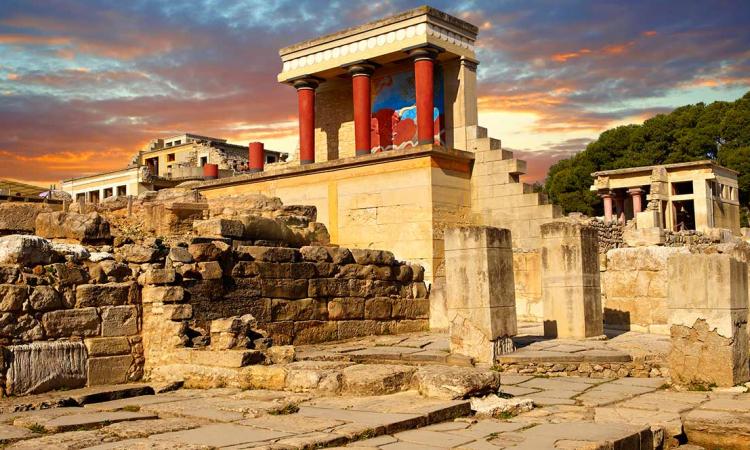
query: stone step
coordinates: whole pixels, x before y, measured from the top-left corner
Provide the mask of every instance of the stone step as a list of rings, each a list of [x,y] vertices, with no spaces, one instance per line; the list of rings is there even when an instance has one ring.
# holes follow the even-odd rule
[[[156,392],[150,384],[137,384],[109,385],[103,385],[66,391],[56,391],[43,394],[19,397],[11,397],[0,400],[0,413],[8,413],[68,406],[82,406],[88,404],[146,395],[152,395]]]

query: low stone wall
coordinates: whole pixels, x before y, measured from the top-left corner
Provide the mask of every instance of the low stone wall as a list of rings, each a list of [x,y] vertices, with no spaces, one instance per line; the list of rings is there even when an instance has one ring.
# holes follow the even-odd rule
[[[587,224],[597,230],[598,236],[598,247],[600,253],[606,253],[610,250],[622,247],[625,245],[623,238],[623,232],[624,228],[623,224],[616,222],[605,223],[604,221],[595,218],[588,221]]]
[[[595,378],[612,378],[635,377],[639,378],[660,377],[669,377],[669,370],[664,362],[656,361],[644,361],[640,362],[606,363],[591,363],[587,362],[573,363],[504,363],[497,366],[501,372],[534,375],[543,375],[553,377],[562,377],[571,376]]]
[[[628,330],[669,335],[667,287],[668,283],[667,262],[670,255],[690,252],[686,247],[674,248],[655,246],[644,247],[624,248],[614,249],[607,252],[605,263],[601,268],[602,302],[604,310],[604,323],[606,327],[612,329]]]

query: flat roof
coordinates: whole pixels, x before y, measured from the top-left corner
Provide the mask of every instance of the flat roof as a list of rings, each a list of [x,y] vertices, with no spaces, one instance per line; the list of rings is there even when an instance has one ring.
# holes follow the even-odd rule
[[[17,193],[26,196],[33,196],[38,195],[49,190],[50,189],[24,183],[11,180],[4,179],[0,179],[0,190],[8,190],[13,196]]]
[[[94,174],[86,175],[62,180],[63,183],[67,182],[76,181],[92,178],[95,178],[104,175],[110,175],[115,174],[120,172],[125,173],[125,172],[139,169],[135,166],[133,167],[126,167],[126,168],[109,171],[101,172]]]
[[[660,167],[667,169],[688,168],[692,167],[709,166],[727,171],[735,174],[739,174],[739,172],[729,168],[719,165],[711,160],[702,160],[696,161],[678,163],[644,166],[617,169],[601,171],[598,171],[591,174],[593,177],[626,174],[632,174],[642,172],[651,172],[653,168]]]
[[[479,31],[478,27],[465,21],[450,15],[444,12],[429,6],[424,5],[409,10],[363,24],[355,26],[322,36],[303,41],[284,47],[279,50],[279,55],[283,56],[297,51],[361,33],[422,15],[428,15],[449,23],[464,31],[475,36]]]

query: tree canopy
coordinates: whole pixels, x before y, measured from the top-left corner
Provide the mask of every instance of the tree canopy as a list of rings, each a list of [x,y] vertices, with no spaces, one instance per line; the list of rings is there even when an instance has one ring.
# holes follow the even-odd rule
[[[740,202],[743,207],[743,224],[747,224],[747,208],[750,203],[750,91],[734,102],[717,101],[707,105],[702,103],[680,107],[668,114],[660,114],[647,120],[642,125],[624,125],[605,131],[583,151],[568,159],[559,161],[550,168],[545,184],[545,190],[552,201],[560,205],[566,213],[576,211],[590,215],[601,214],[602,204],[597,195],[588,190],[593,183],[591,173],[604,170],[711,159],[723,166],[739,171]]]

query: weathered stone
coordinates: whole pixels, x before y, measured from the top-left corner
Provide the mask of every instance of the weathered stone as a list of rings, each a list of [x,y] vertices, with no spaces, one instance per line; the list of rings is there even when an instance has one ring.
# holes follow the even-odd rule
[[[46,313],[42,316],[42,323],[48,337],[55,338],[60,338],[74,336],[98,336],[100,328],[100,321],[95,308],[91,307],[75,309],[51,311]]]
[[[115,282],[122,282],[129,278],[134,273],[129,266],[125,264],[116,262],[112,260],[105,260],[92,266],[91,267],[90,271],[92,279],[102,282],[110,281]]]
[[[364,318],[365,304],[365,299],[361,298],[335,298],[330,300],[327,305],[329,320],[343,320],[362,319]]]
[[[20,267],[17,265],[0,265],[0,283],[7,284],[12,284],[16,283],[19,277],[20,273]]]
[[[79,244],[61,243],[54,242],[51,243],[52,251],[56,253],[66,260],[77,262],[90,258],[90,252],[84,246]]]
[[[82,387],[86,381],[86,350],[81,342],[55,341],[57,342],[36,342],[29,344],[10,346],[5,349],[8,354],[8,367],[6,375],[6,394],[14,395],[31,394],[45,392],[52,389]]]
[[[302,322],[294,322],[293,335],[293,344],[297,345],[323,342],[336,340],[338,336],[338,332],[336,322],[314,321],[304,321]],[[268,328],[270,324],[266,325],[267,330]]]
[[[183,301],[185,297],[185,289],[181,286],[145,286],[142,290],[142,303],[152,303],[156,302],[165,303],[177,303]]]
[[[159,250],[157,248],[136,244],[127,244],[118,248],[117,252],[126,262],[139,264],[155,262],[158,258],[159,254]]]
[[[313,298],[322,297],[349,297],[351,292],[349,282],[354,280],[340,279],[311,279],[309,281],[308,296]],[[365,294],[360,296],[365,297]]]
[[[29,286],[4,284],[0,286],[0,311],[5,312],[13,312],[20,311],[29,295]]]
[[[391,298],[385,297],[376,297],[374,298],[370,298],[365,301],[364,317],[365,319],[384,320],[390,319],[392,314],[392,303]]]
[[[123,306],[114,306],[101,308],[101,334],[106,337],[113,336],[123,336],[134,335],[138,333],[138,314],[136,306],[129,305]]]
[[[396,261],[395,257],[392,252],[380,250],[362,249],[350,249],[351,253],[356,263],[362,265],[366,265],[370,264],[377,265],[386,266],[394,265]]]
[[[350,250],[346,248],[336,247],[326,247],[327,252],[328,252],[332,262],[337,265],[343,265],[353,263],[355,262]]]
[[[244,227],[242,221],[220,218],[213,218],[213,219],[193,221],[193,229],[195,233],[201,236],[212,236],[234,238],[239,239],[243,237],[244,233]]]
[[[168,257],[172,262],[177,262],[187,264],[194,262],[192,256],[186,248],[182,247],[171,247]]]
[[[32,308],[37,311],[45,311],[63,308],[62,296],[53,286],[36,286],[31,292],[29,299]],[[0,303],[0,310],[2,307],[2,303]]]
[[[116,356],[96,357],[88,359],[88,371],[87,373],[88,385],[92,386],[96,385],[125,383],[127,380],[127,375],[133,362],[133,355],[124,355],[120,356]]]
[[[391,304],[392,308],[391,315],[392,319],[429,319],[430,307],[430,300],[423,298],[417,298],[413,299],[391,299]]]
[[[316,320],[327,320],[327,307],[325,301],[317,299],[306,298],[297,300],[273,299],[271,307],[272,320],[277,321],[293,321]]]
[[[347,367],[342,370],[342,384],[343,392],[356,395],[376,395],[391,394],[397,392],[408,390],[411,385],[412,378],[417,368],[412,366],[388,365],[356,365]]]
[[[302,257],[305,261],[314,262],[329,262],[333,260],[325,247],[317,246],[304,246],[299,249]]]
[[[280,345],[276,346],[273,346],[264,351],[272,364],[288,364],[293,362],[295,358],[295,347],[290,345]]]
[[[0,205],[0,234],[34,234],[35,229],[36,217],[43,212],[51,212],[52,210],[50,206],[46,204],[11,202],[5,202]]]
[[[59,212],[40,213],[36,218],[35,224],[36,228],[35,233],[42,237],[49,238],[74,239],[86,243],[98,243],[112,241],[109,222],[97,212],[93,212],[86,214],[82,214],[58,211]]]
[[[192,305],[188,304],[173,304],[169,305],[163,305],[163,313],[166,318],[170,320],[184,320],[191,319],[193,315],[192,309]]]
[[[78,308],[93,306],[111,306],[137,303],[137,285],[133,282],[125,282],[123,283],[111,283],[94,285],[90,284],[84,285],[80,285],[76,287],[76,304]]]
[[[177,280],[177,272],[173,269],[159,269],[151,268],[139,276],[138,280],[141,285],[162,285],[175,283]]]
[[[289,299],[300,299],[308,297],[308,280],[303,279],[299,280],[289,279],[260,279],[261,294],[263,297]]]
[[[89,276],[87,272],[83,268],[70,264],[65,264],[60,263],[52,265],[52,267],[60,285],[61,286],[68,286],[82,284],[88,282]]]
[[[297,262],[302,259],[300,251],[294,248],[274,247],[250,246],[243,246],[235,250],[251,256],[253,260],[278,263],[287,262]]]
[[[429,397],[456,399],[472,397],[497,392],[500,387],[501,379],[501,373],[491,370],[485,370],[463,367],[435,366],[422,366],[414,375],[414,385],[422,395]]]
[[[359,337],[379,335],[384,333],[384,326],[385,322],[373,320],[344,320],[336,322],[338,330],[338,340],[344,340]]]
[[[198,262],[215,261],[225,256],[227,249],[219,245],[218,242],[205,242],[203,243],[194,243],[189,245],[188,251],[194,260]]]
[[[501,417],[509,415],[514,416],[518,414],[532,410],[534,406],[532,399],[502,398],[494,394],[483,397],[471,397],[471,410],[478,416]]]
[[[0,264],[17,264],[28,267],[31,267],[38,264],[48,264],[52,261],[54,253],[48,240],[37,236],[14,235],[0,237]]]
[[[108,356],[129,354],[131,350],[129,342],[127,337],[104,337],[102,338],[89,338],[84,340],[89,356]]]
[[[107,260],[110,260],[114,259],[114,255],[110,252],[91,252],[89,257],[89,261],[94,262],[99,262]]]
[[[201,279],[206,280],[218,280],[222,279],[223,275],[223,270],[219,262],[215,261],[209,261],[207,262],[201,262],[197,263],[197,270],[200,275]]]

